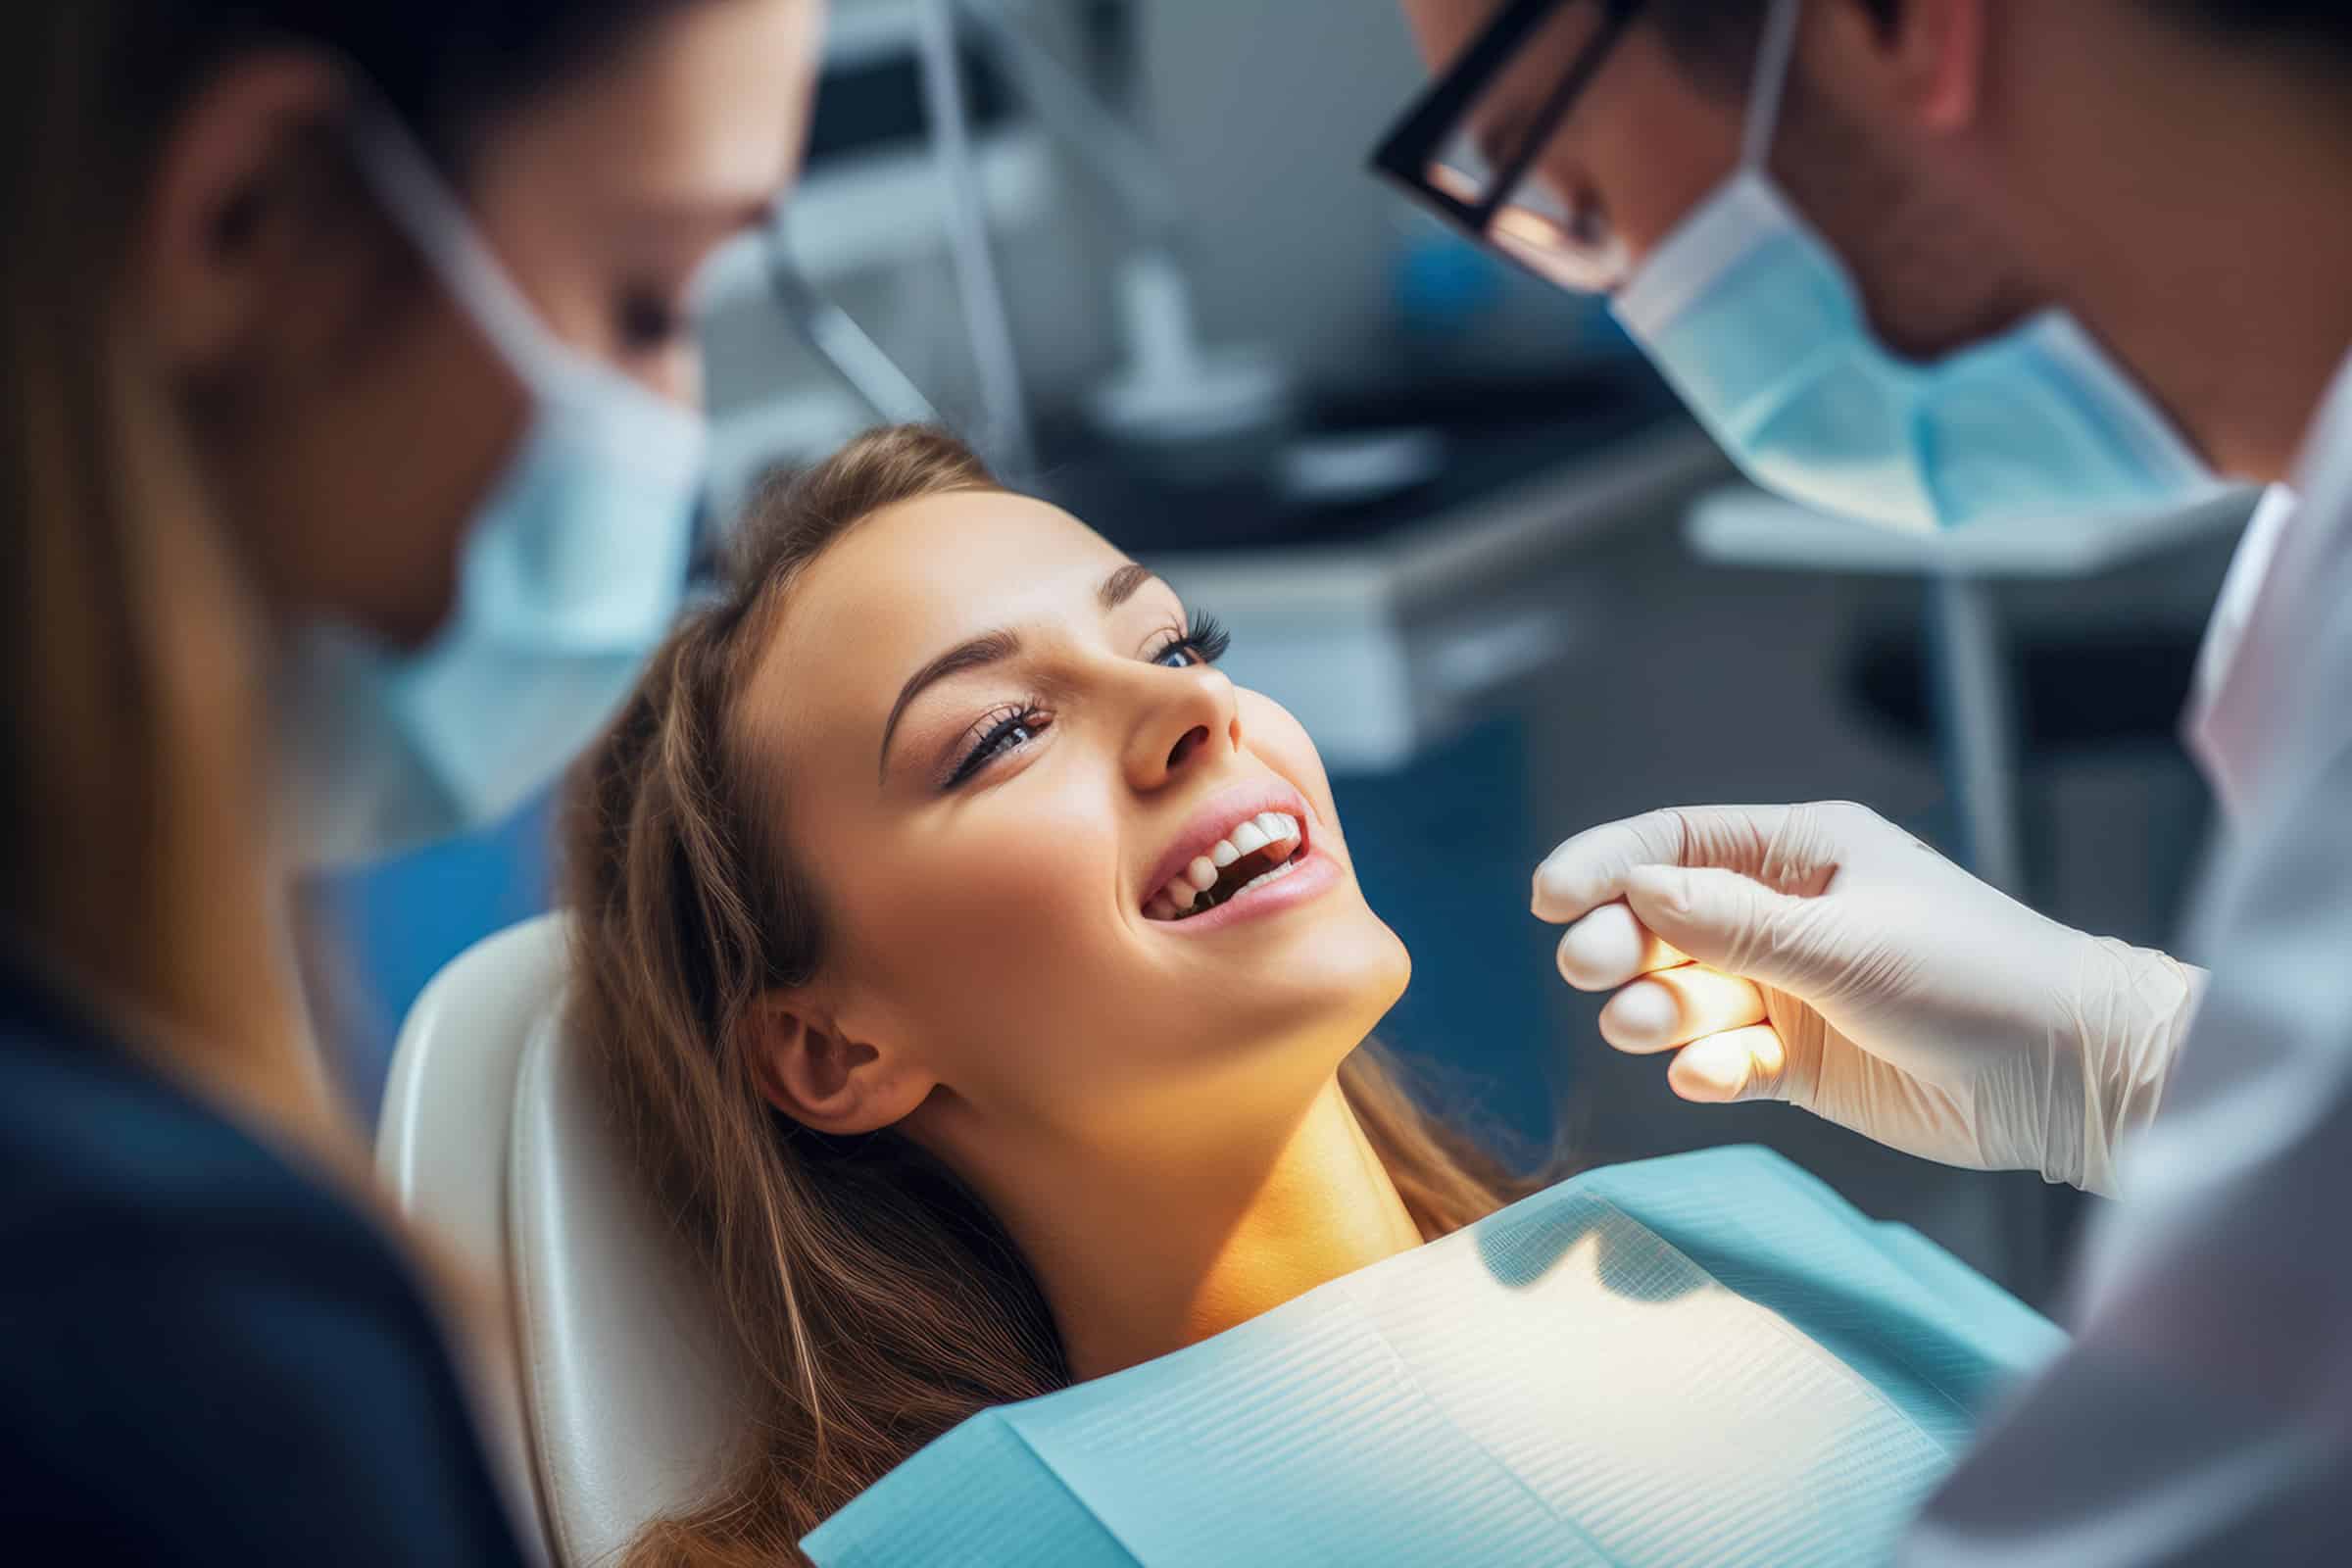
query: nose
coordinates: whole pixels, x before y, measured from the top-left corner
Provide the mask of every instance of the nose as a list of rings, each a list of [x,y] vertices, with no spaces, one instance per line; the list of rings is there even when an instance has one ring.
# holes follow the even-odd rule
[[[1230,679],[1211,667],[1198,666],[1189,669],[1144,671],[1135,725],[1125,760],[1129,781],[1138,791],[1152,792],[1240,748],[1242,731],[1235,689]]]

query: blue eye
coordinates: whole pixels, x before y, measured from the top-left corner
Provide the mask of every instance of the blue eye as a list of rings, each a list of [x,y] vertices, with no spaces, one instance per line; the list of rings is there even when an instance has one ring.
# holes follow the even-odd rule
[[[1152,658],[1151,662],[1176,668],[1213,664],[1223,658],[1230,648],[1230,635],[1214,617],[1202,612],[1195,612],[1186,632],[1164,644]]]

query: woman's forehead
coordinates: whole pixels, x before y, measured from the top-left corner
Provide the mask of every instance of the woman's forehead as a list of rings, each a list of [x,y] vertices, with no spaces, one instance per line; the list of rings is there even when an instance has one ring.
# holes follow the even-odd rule
[[[788,628],[831,633],[848,626],[859,627],[869,646],[923,661],[965,637],[1037,619],[1064,617],[1088,607],[1092,585],[1126,558],[1080,520],[1058,509],[1026,497],[991,492],[956,492],[901,503],[862,520],[813,562],[793,590],[785,617]]]
[[[878,727],[905,680],[929,662],[970,638],[1030,625],[1074,622],[1100,613],[1097,588],[1127,557],[1077,518],[1049,505],[1019,495],[975,491],[931,496],[890,507],[858,522],[815,559],[792,585],[782,610],[780,629],[762,659],[753,697],[756,707],[827,726]]]

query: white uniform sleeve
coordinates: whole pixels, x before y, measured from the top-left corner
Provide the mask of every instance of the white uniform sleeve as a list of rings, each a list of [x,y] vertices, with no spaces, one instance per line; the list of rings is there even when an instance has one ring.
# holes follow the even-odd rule
[[[1927,1510],[1902,1560],[1928,1568],[1989,1564],[2100,1568],[2113,1564],[2352,1562],[2352,546],[2313,583],[2316,611],[2299,630],[2294,715],[2244,837],[2228,852],[2200,911],[2195,952],[2215,972],[2155,1123],[2126,1156],[2123,1204],[2100,1216],[2074,1288],[2075,1344],[1995,1425]]]

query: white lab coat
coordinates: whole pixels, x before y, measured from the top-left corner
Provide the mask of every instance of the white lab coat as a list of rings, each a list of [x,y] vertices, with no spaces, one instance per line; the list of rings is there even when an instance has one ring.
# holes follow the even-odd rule
[[[2194,919],[2194,955],[2215,972],[2154,1124],[2125,1153],[2124,1200],[2095,1223],[2069,1298],[2074,1347],[2001,1417],[1928,1510],[1903,1558],[1907,1564],[2086,1568],[2129,1563],[2352,1563],[2352,362],[2348,362],[2308,440],[2294,484],[2300,508],[2274,498],[2248,532],[2210,635],[2187,733],[2233,820]]]

